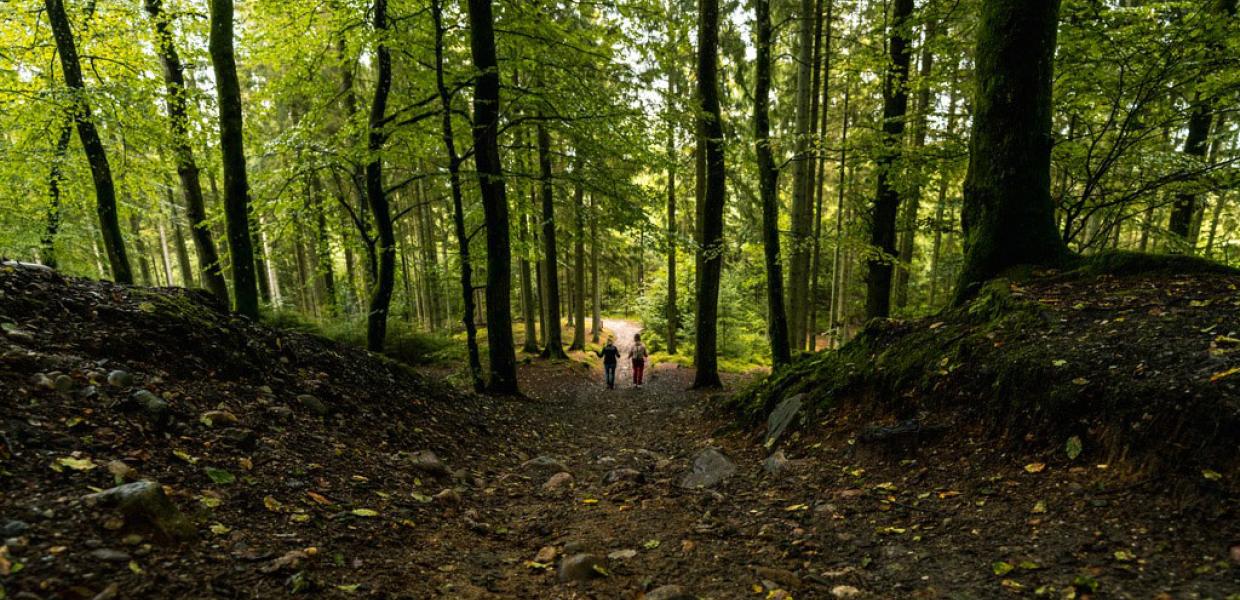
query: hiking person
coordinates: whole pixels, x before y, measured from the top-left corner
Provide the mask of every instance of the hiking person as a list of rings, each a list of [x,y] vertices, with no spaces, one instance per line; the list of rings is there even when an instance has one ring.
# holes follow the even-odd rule
[[[634,344],[630,351],[629,356],[631,358],[633,371],[633,378],[635,385],[639,386],[643,385],[644,368],[648,354],[647,349],[641,341],[641,334],[635,334],[634,339]]]
[[[601,350],[596,352],[597,355],[603,358],[605,378],[608,389],[614,389],[615,385],[615,377],[620,351],[614,344],[614,338],[609,337],[605,345]]]

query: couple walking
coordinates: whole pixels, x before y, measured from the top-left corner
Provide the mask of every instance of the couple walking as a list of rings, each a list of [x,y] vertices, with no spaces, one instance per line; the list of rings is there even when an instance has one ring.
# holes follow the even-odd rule
[[[615,378],[618,361],[621,351],[614,343],[614,338],[609,337],[605,346],[597,354],[604,359],[604,366],[607,388],[615,389]],[[648,352],[641,340],[641,334],[635,334],[633,346],[629,351],[629,357],[632,361],[633,381],[636,386],[641,386],[643,382],[644,369]]]

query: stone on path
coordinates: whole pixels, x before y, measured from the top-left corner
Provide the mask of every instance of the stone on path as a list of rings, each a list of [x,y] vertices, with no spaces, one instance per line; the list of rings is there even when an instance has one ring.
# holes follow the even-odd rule
[[[152,525],[172,540],[183,540],[193,538],[195,534],[194,526],[163,492],[163,488],[156,482],[145,480],[113,487],[102,492],[87,495],[83,498],[87,505],[115,509],[122,513],[128,520],[143,521]]]
[[[558,554],[554,546],[544,546],[538,551],[533,560],[538,563],[543,564],[550,564],[554,561]]]
[[[583,553],[567,557],[562,560],[559,570],[559,579],[564,582],[573,581],[584,581],[603,576],[600,570],[603,566],[599,558],[593,554]]]
[[[558,491],[566,487],[573,479],[572,475],[566,472],[561,471],[551,476],[543,485],[543,491],[552,492]]]
[[[120,369],[110,371],[107,376],[107,380],[108,384],[117,387],[130,387],[133,383],[133,376],[129,373]]]
[[[604,476],[603,483],[608,484],[627,481],[639,482],[644,479],[643,474],[638,470],[630,468],[618,468],[610,471]]]
[[[519,466],[520,470],[538,475],[548,476],[555,473],[562,472],[570,472],[570,469],[560,461],[554,458],[545,455],[536,457],[526,461]]]
[[[412,468],[427,474],[437,477],[441,477],[449,475],[449,470],[439,457],[432,450],[424,450],[414,453],[410,460]]]
[[[608,554],[608,559],[613,560],[625,560],[633,558],[637,556],[637,551],[633,549],[624,549],[615,551]]]
[[[796,394],[781,401],[768,417],[767,432],[764,447],[769,450],[774,447],[787,428],[799,414],[803,405],[804,394]]]
[[[163,399],[146,389],[140,389],[133,393],[131,397],[136,404],[154,420],[158,423],[164,423],[169,416],[170,408],[168,403]]]
[[[692,471],[685,476],[679,485],[684,488],[710,488],[735,474],[737,470],[736,466],[716,448],[706,448],[697,454],[693,461]]]
[[[125,552],[107,548],[100,548],[90,552],[89,555],[96,560],[103,562],[125,563],[131,561],[131,556]]]
[[[862,593],[858,588],[847,585],[839,585],[832,588],[831,593],[834,598],[852,598],[860,596]]]
[[[328,405],[314,395],[308,394],[302,394],[297,396],[297,400],[303,408],[312,414],[317,416],[324,417],[328,415],[330,411]]]
[[[772,475],[777,475],[792,465],[786,457],[783,450],[778,450],[763,461],[763,467],[766,472]]]
[[[695,600],[696,596],[684,590],[681,586],[675,585],[665,585],[648,592],[643,597],[644,600]]]

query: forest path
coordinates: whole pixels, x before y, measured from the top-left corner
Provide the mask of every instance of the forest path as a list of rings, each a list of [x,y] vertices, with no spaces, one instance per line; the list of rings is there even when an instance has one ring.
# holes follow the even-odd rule
[[[720,511],[736,515],[735,501],[748,497],[758,488],[751,486],[736,494],[682,489],[679,484],[698,451],[718,444],[698,407],[701,393],[688,391],[694,372],[671,364],[653,365],[642,388],[634,387],[627,353],[641,325],[629,321],[608,320],[604,323],[623,352],[615,390],[606,390],[599,370],[561,363],[523,370],[522,388],[531,399],[526,416],[530,432],[522,432],[507,453],[493,458],[492,468],[498,473],[495,489],[478,504],[468,497],[464,510],[465,523],[489,523],[475,528],[473,540],[458,547],[446,586],[438,587],[445,597],[564,598],[639,598],[642,592],[671,584],[703,597],[732,598],[754,594],[752,587],[763,579],[787,577],[786,587],[795,582],[775,542],[750,536],[738,540],[737,520],[720,518]],[[564,558],[587,553],[598,559],[606,575],[596,571],[586,580],[561,581],[558,571]],[[725,451],[741,468],[737,480],[757,477],[761,455],[752,447]],[[757,577],[751,565],[770,569],[766,577]],[[527,561],[550,558],[548,547],[555,550],[555,558],[536,564]],[[564,481],[560,471],[571,473],[572,481]],[[510,533],[494,535],[501,526]]]

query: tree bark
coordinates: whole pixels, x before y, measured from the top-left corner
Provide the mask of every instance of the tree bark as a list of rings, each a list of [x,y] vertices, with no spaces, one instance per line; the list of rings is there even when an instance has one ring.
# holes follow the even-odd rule
[[[584,193],[580,170],[582,165],[578,163],[575,173],[577,179],[574,190],[574,207],[576,231],[574,243],[575,260],[574,271],[574,313],[575,319],[574,338],[570,346],[570,350],[585,350],[585,250],[584,246],[585,230],[585,216]]]
[[[190,222],[191,234],[194,243],[203,285],[222,304],[227,305],[229,300],[227,287],[213,237],[206,223],[206,213],[201,183],[188,132],[187,101],[188,88],[185,81],[183,67],[173,41],[171,23],[167,14],[162,11],[162,0],[145,0],[145,9],[154,23],[157,45],[156,49],[162,65],[166,92],[166,108],[172,133],[173,154],[183,197]]]
[[[590,248],[592,303],[592,324],[591,331],[593,343],[599,344],[602,326],[600,289],[599,282],[599,244],[597,226],[598,217],[596,204],[597,198],[592,192],[590,206],[591,210],[590,227],[591,249]]]
[[[810,156],[810,142],[812,122],[813,51],[817,18],[814,0],[801,0],[798,17],[799,23],[798,35],[796,112],[791,215],[790,264],[788,287],[788,315],[791,329],[790,338],[799,350],[804,346],[808,310],[809,270],[812,229],[810,220],[811,210],[810,182],[812,167]]]
[[[913,0],[894,0],[889,35],[890,60],[884,77],[882,139],[876,164],[877,189],[870,225],[871,252],[877,254],[867,260],[866,319],[888,317],[890,309],[893,262],[896,258],[896,222],[901,199],[895,183],[901,152],[908,100],[907,83],[910,61],[910,33],[909,22],[913,9]]]
[[[676,261],[678,237],[677,231],[676,212],[677,205],[676,194],[677,159],[675,146],[676,138],[676,128],[671,116],[670,105],[671,100],[678,92],[678,85],[677,71],[674,67],[669,75],[669,107],[666,149],[668,163],[667,210],[667,278],[666,309],[667,329],[666,333],[667,353],[674,356],[677,352],[677,333],[679,322],[677,302],[677,268]]]
[[[829,321],[831,328],[831,345],[836,345],[840,339],[843,289],[844,281],[842,273],[843,248],[843,225],[845,218],[845,195],[848,181],[846,177],[847,147],[851,114],[849,110],[851,86],[845,85],[842,112],[842,123],[838,173],[836,217],[832,266],[832,293],[830,299]]]
[[[698,118],[704,141],[705,185],[703,200],[699,214],[699,263],[701,267],[697,275],[696,345],[694,362],[697,369],[693,388],[721,387],[718,371],[717,342],[718,305],[724,248],[723,241],[723,217],[726,193],[724,147],[718,84],[718,52],[719,0],[701,0],[698,33],[698,97],[702,103]]]
[[[768,336],[771,349],[773,367],[777,369],[791,362],[788,334],[788,326],[783,297],[783,281],[778,226],[777,173],[770,142],[769,97],[771,82],[771,31],[770,0],[755,0],[756,34],[756,79],[754,104],[755,142],[761,201],[768,316]]]
[[[56,45],[65,82],[71,93],[73,117],[89,165],[96,194],[96,209],[105,248],[113,278],[117,283],[133,284],[133,277],[120,229],[114,183],[105,148],[98,133],[87,97],[76,46],[69,21],[62,0],[43,0]]]
[[[500,91],[491,0],[468,0],[471,40],[471,49],[476,76],[475,80],[473,136],[475,141],[475,159],[484,208],[488,250],[486,302],[491,378],[487,388],[493,393],[518,394],[515,351],[513,342],[510,305],[511,263],[508,206],[498,141]]]
[[[958,305],[974,295],[982,283],[1010,267],[1023,264],[1060,265],[1069,253],[1056,232],[1050,188],[1053,59],[1056,41],[1059,0],[1028,2],[1024,0],[983,0],[975,57],[976,87],[968,173],[965,180],[962,216],[965,252],[963,268],[956,287],[955,300]]]
[[[209,51],[214,71],[219,113],[220,141],[224,180],[225,212],[232,270],[235,312],[251,318],[258,318],[258,296],[256,282],[255,255],[251,236],[248,180],[243,141],[243,118],[240,89],[233,48],[233,0],[210,0],[210,18]]]
[[[1193,218],[1198,209],[1198,198],[1196,193],[1182,192],[1177,194],[1171,211],[1168,228],[1175,241],[1169,249],[1173,252],[1193,252],[1190,242]],[[1199,93],[1194,102],[1189,116],[1188,129],[1182,153],[1200,162],[1205,159],[1208,139],[1212,121],[1212,112],[1209,101],[1202,98]]]
[[[377,232],[378,278],[371,292],[367,329],[367,347],[372,351],[378,352],[383,350],[386,336],[387,320],[395,283],[396,242],[389,200],[384,187],[381,153],[385,145],[387,136],[384,128],[387,102],[391,87],[392,75],[390,48],[384,38],[380,37],[376,47],[376,82],[368,122],[367,146],[370,158],[365,168],[366,197]],[[380,36],[385,36],[388,28],[386,0],[374,0],[372,7],[373,16],[372,27]]]
[[[895,290],[895,305],[897,309],[902,309],[908,305],[910,276],[916,245],[918,214],[920,207],[921,186],[919,177],[916,184],[912,186],[903,204],[904,217],[901,228],[902,232],[899,242],[899,259],[897,264]],[[912,148],[914,153],[918,153],[924,148],[927,136],[928,117],[932,109],[931,100],[930,78],[933,70],[934,54],[929,47],[937,32],[937,21],[931,20],[925,24],[917,83],[916,110],[913,132]]]
[[[544,333],[545,346],[542,353],[544,358],[566,358],[562,342],[561,301],[560,297],[558,260],[554,207],[554,189],[552,181],[551,140],[550,134],[544,126],[537,125],[537,146],[541,188],[541,216],[542,238],[544,253],[544,270],[545,284],[544,297],[547,313],[547,321]]]
[[[74,123],[72,111],[67,111],[60,127],[56,145],[48,173],[48,204],[45,229],[40,241],[40,259],[43,264],[54,269],[59,267],[55,245],[55,240],[61,224],[61,191],[60,187],[63,175],[63,164],[72,136]]]
[[[938,298],[940,261],[947,200],[948,179],[942,168],[939,168],[939,181],[936,210],[934,224],[934,238],[932,250],[930,269],[930,286],[928,304],[931,309],[936,307]],[[957,117],[956,113],[958,98],[957,88],[959,72],[959,61],[953,61],[946,130],[947,136],[954,135]]]
[[[194,271],[191,267],[188,250],[181,224],[180,211],[170,182],[165,181],[165,187],[166,201],[171,211],[170,219],[173,231],[174,247],[177,259],[178,267],[181,273],[183,283],[185,287],[191,287],[195,285]]]

